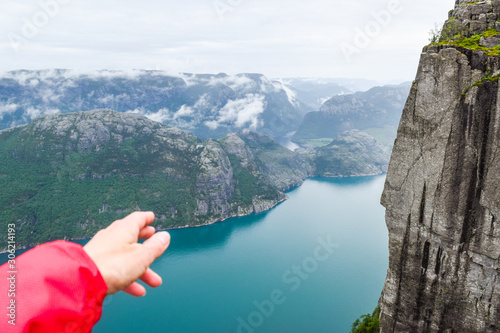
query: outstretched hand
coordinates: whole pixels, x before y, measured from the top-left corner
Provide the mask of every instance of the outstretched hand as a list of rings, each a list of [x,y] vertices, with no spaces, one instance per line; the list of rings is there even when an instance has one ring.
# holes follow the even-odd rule
[[[158,287],[162,282],[161,277],[148,267],[167,249],[170,242],[170,235],[166,232],[155,233],[155,227],[148,226],[154,221],[154,212],[135,212],[120,220],[115,221],[108,227],[100,231],[84,246],[84,250],[95,263],[104,279],[108,288],[107,296],[122,290],[134,296],[144,296],[146,292],[145,287],[136,282],[139,278],[148,285],[152,287]],[[148,239],[140,245],[137,239]]]

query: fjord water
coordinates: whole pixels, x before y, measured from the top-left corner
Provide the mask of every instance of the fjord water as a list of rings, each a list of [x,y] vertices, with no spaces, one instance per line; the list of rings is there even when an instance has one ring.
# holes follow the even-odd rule
[[[97,333],[120,332],[177,332],[181,333],[208,332],[286,332],[290,333],[321,332],[348,332],[352,323],[359,315],[370,312],[376,307],[384,281],[388,263],[387,234],[384,219],[384,210],[379,203],[385,176],[337,179],[309,179],[301,187],[288,192],[289,199],[267,213],[234,219],[202,228],[171,230],[172,242],[166,253],[151,267],[163,277],[163,285],[155,290],[149,289],[145,297],[137,299],[123,293],[106,298],[102,318],[93,331]],[[328,242],[336,244],[331,250]]]

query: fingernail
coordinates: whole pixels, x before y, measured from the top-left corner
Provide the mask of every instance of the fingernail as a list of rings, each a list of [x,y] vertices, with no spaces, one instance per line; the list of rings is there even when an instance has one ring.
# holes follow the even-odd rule
[[[156,236],[164,245],[168,245],[170,241],[170,234],[167,232],[161,232],[156,234],[158,235]]]

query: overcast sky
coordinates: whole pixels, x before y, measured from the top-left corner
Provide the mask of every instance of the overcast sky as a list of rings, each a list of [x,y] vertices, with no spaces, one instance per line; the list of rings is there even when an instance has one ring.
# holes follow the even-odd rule
[[[413,79],[422,47],[428,43],[429,32],[436,22],[443,23],[455,0],[219,0],[1,0],[0,5],[0,70],[62,68],[82,70],[107,69],[159,69],[171,72],[215,73],[224,72],[231,74],[247,72],[263,73],[269,77],[341,77],[374,79],[380,81],[404,81]]]

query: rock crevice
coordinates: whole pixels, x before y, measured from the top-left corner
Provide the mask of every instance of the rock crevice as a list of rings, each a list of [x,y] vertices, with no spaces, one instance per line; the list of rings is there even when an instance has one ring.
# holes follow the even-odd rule
[[[499,161],[500,87],[494,74],[499,72],[499,56],[480,49],[466,48],[456,45],[441,43],[424,48],[416,78],[404,109],[392,155],[381,203],[386,207],[386,222],[388,227],[390,253],[388,274],[381,298],[381,332],[498,332],[500,325],[500,229],[496,218],[500,212],[500,165]],[[475,3],[459,1],[446,26],[454,22],[466,30],[469,37],[495,27],[499,17],[500,1],[486,1]]]

